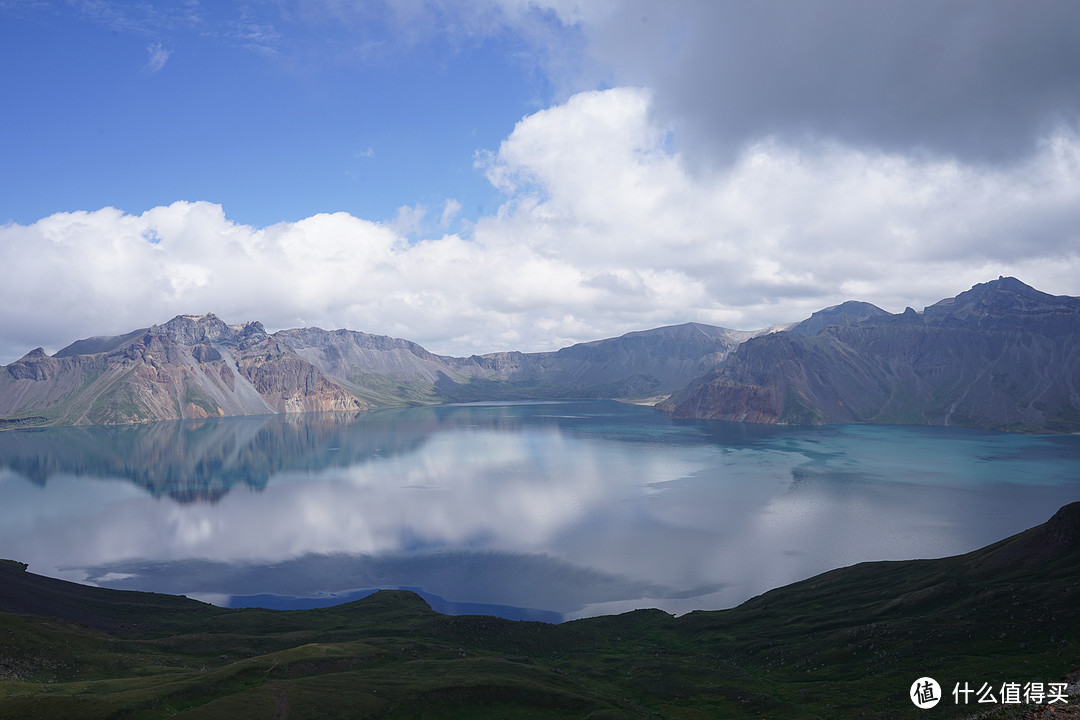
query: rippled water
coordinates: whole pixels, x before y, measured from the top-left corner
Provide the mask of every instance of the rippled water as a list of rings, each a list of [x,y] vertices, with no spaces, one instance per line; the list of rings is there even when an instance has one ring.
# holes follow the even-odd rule
[[[439,610],[558,620],[654,606],[673,612],[729,607],[768,589],[859,561],[944,556],[974,549],[1046,520],[1060,505],[1080,499],[1080,437],[1014,435],[950,428],[845,426],[818,428],[782,428],[726,423],[674,422],[650,409],[604,401],[445,406],[381,411],[355,417],[323,414],[0,432],[0,556],[31,563],[31,571],[104,586],[180,593],[221,604],[305,607],[349,600],[381,587],[416,588]]]

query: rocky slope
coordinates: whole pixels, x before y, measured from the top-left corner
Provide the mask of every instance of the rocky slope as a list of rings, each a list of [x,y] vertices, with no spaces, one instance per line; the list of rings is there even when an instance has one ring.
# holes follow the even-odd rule
[[[741,342],[756,334],[694,323],[625,334],[617,338],[578,344],[554,352],[525,356],[539,367],[535,372],[549,384],[567,389],[574,397],[616,397],[661,395],[669,393],[716,366]]]
[[[1080,432],[1080,298],[1050,296],[1011,278],[1001,278],[926,308],[893,315],[868,303],[850,302],[822,310],[780,332],[742,332],[693,323],[653,329],[541,353],[504,352],[463,358],[436,355],[409,341],[347,330],[295,329],[269,334],[257,321],[231,327],[213,315],[179,316],[170,322],[118,336],[81,339],[49,357],[39,348],[0,370],[0,428],[47,424],[111,424],[151,420],[329,410],[352,412],[374,407],[476,400],[575,398],[646,399],[672,395],[659,407],[675,416],[766,423],[884,423],[958,425],[1022,431]]]
[[[865,304],[849,303],[815,315],[786,332],[774,333],[749,340],[727,358],[723,365],[690,383],[659,407],[676,417],[768,423],[816,424],[859,423],[951,425],[1022,431],[1080,432],[1080,298],[1046,295],[1013,278],[999,278],[926,308],[921,314],[911,309],[894,315]]]
[[[530,353],[502,352],[462,358],[435,355],[408,341],[344,330],[326,331],[316,328],[281,331],[274,336],[356,396],[376,405],[398,405],[408,402],[435,402],[503,399],[580,398],[636,398],[667,395],[720,363],[742,340],[754,334],[694,323],[629,333],[620,337],[578,344],[553,352]]]
[[[92,338],[74,343],[50,357],[38,348],[0,371],[0,417],[15,418],[26,416],[42,417],[50,424],[106,424],[166,419],[308,411],[359,411],[367,406],[270,334],[258,322],[231,326],[210,314],[201,316],[181,315],[164,324],[112,338]]]
[[[463,358],[438,356],[409,341],[347,330],[295,329],[268,334],[259,322],[230,326],[212,314],[201,316],[180,315],[167,323],[113,337],[98,337],[77,341],[49,357],[40,347],[0,371],[0,425],[14,427],[37,424],[110,424],[152,420],[312,411],[356,411],[374,407],[467,400],[653,396],[666,395],[717,364],[749,334],[698,324],[660,328],[578,345],[547,353],[501,353]]]

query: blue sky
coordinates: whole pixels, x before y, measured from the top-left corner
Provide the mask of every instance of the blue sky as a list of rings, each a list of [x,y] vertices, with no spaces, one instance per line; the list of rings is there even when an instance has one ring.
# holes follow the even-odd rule
[[[0,305],[0,364],[41,345],[51,352],[80,337],[123,333],[186,313],[214,312],[230,323],[261,320],[269,329],[313,325],[406,337],[445,355],[544,349],[661,325],[695,321],[749,330],[798,320],[823,307],[856,298],[895,312],[924,306],[1000,275],[1013,275],[1049,293],[1080,295],[1080,3],[992,0],[655,1],[651,0],[280,0],[145,2],[103,0],[0,0]]]
[[[462,218],[497,208],[499,196],[474,166],[477,151],[495,149],[519,119],[550,101],[551,89],[523,43],[512,31],[457,39],[437,30],[422,29],[425,37],[410,39],[386,11],[359,15],[343,27],[329,10],[291,17],[278,12],[275,4],[168,7],[163,18],[146,12],[136,3],[57,3],[39,8],[14,2],[0,24],[3,96],[32,100],[0,118],[7,160],[0,187],[3,220],[26,224],[57,211],[114,207],[136,213],[180,199],[219,202],[236,222],[261,226],[340,210],[373,220],[392,220],[399,206],[421,203],[439,206],[452,197],[462,204]],[[365,51],[360,46],[375,39],[386,46]]]

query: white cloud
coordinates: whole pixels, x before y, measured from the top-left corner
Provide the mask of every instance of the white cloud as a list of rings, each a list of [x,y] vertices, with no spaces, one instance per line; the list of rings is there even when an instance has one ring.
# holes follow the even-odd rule
[[[456,199],[451,198],[446,200],[444,206],[440,219],[440,227],[445,230],[459,214],[462,208],[462,204]]]
[[[150,72],[155,73],[161,70],[170,58],[172,51],[167,49],[159,42],[151,44],[147,47],[148,59],[146,67]]]
[[[411,236],[421,232],[423,225],[423,221],[427,214],[427,209],[422,205],[418,204],[413,206],[402,206],[397,209],[394,220],[392,224],[395,230],[403,235]]]
[[[477,220],[469,237],[453,234],[410,240],[423,218],[423,206],[405,206],[394,224],[378,224],[338,212],[258,229],[231,222],[220,205],[181,201],[133,216],[112,208],[51,215],[33,224],[0,226],[0,301],[6,310],[1,361],[9,362],[39,344],[52,351],[80,337],[117,333],[167,320],[177,313],[214,311],[229,322],[261,319],[270,329],[306,325],[342,327],[406,337],[436,352],[459,354],[515,349],[539,350],[664,324],[698,320],[746,330],[799,319],[822,307],[848,299],[864,299],[894,311],[923,306],[1001,274],[1013,275],[1047,292],[1076,295],[1080,266],[1080,139],[1065,132],[1050,138],[1025,163],[989,169],[822,143],[799,148],[768,140],[748,148],[728,170],[707,175],[689,172],[681,155],[671,151],[666,131],[650,122],[650,94],[636,88],[584,93],[522,120],[485,165],[485,173],[507,196],[498,213]],[[458,209],[448,200],[440,213],[444,223]]]
[[[623,88],[577,95],[564,104],[524,118],[486,166],[488,177],[511,196],[500,215],[479,222],[475,236],[486,243],[507,236],[572,265],[588,278],[618,274],[654,277],[637,291],[629,307],[656,321],[671,317],[674,297],[671,283],[661,287],[654,278],[677,276],[686,315],[720,318],[745,329],[798,318],[823,305],[849,298],[853,292],[897,311],[907,304],[929,303],[1001,274],[1013,274],[1048,291],[1074,292],[1080,254],[1080,137],[1063,132],[1045,141],[1036,155],[1017,165],[991,169],[947,161],[860,150],[829,142],[797,147],[769,140],[748,147],[728,170],[705,175],[688,173],[684,159],[669,149],[668,135],[651,123],[648,91]],[[620,312],[622,299],[595,313]]]
[[[679,127],[679,144],[693,153],[689,159],[699,166],[729,165],[748,143],[770,136],[794,143],[808,137],[825,137],[854,146],[905,152],[919,150],[975,162],[1013,162],[1031,152],[1034,142],[1056,123],[1080,119],[1080,98],[1074,90],[1080,61],[1074,30],[1080,20],[1080,5],[1053,1],[948,3],[902,0],[830,0],[727,2],[692,0],[633,0],[582,2],[575,0],[494,0],[502,6],[507,25],[540,48],[535,55],[556,87],[584,89],[615,85],[641,85],[654,89],[652,115]],[[568,32],[533,35],[538,10],[546,11]]]

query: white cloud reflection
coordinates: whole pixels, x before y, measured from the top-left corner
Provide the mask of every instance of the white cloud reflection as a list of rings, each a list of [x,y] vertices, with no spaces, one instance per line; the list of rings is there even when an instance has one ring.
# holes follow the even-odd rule
[[[698,435],[694,428],[674,429],[650,414],[645,420],[679,442],[642,443],[639,436],[579,432],[573,420],[533,417],[529,422],[496,427],[478,415],[475,428],[459,423],[433,429],[410,448],[340,467],[278,473],[261,492],[238,485],[214,503],[181,504],[167,497],[153,499],[131,483],[55,475],[39,488],[6,471],[0,484],[0,543],[4,556],[30,563],[32,571],[81,581],[92,575],[103,584],[207,595],[270,593],[311,595],[353,589],[355,578],[392,586],[418,586],[454,601],[538,607],[572,617],[654,605],[673,612],[730,606],[770,588],[863,560],[940,556],[969,550],[1046,519],[1069,498],[1070,487],[1047,466],[1025,458],[1020,444],[1014,459],[982,460],[978,434],[945,439],[899,428],[885,431],[911,435],[900,443],[925,443],[928,450],[900,467],[874,460],[890,442],[829,430],[776,432],[776,438],[745,446],[726,446]],[[1010,443],[1040,443],[1040,438],[1007,438]]]

